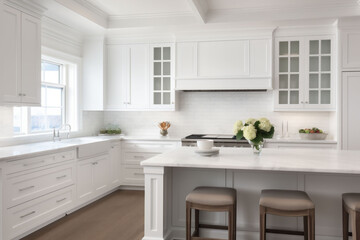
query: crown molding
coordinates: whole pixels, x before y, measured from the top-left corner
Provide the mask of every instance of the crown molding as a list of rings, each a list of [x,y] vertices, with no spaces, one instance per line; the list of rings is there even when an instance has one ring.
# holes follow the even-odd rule
[[[108,14],[103,11],[102,10],[91,3],[85,0],[54,0],[58,3],[71,10],[81,16],[104,28],[107,28],[108,22]]]
[[[194,14],[201,23],[206,23],[206,17],[208,10],[208,6],[206,2],[205,1],[197,0],[187,0],[188,3],[193,11]]]
[[[44,12],[48,9],[37,3],[33,0],[5,0],[4,3],[5,4],[9,6],[17,9],[24,12],[37,17],[42,17],[44,13]]]

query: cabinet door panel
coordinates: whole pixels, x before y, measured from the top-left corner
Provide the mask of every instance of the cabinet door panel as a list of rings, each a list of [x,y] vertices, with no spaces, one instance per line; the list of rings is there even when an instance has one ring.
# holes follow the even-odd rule
[[[177,78],[179,78],[196,77],[197,75],[197,51],[197,43],[193,42],[187,43],[177,43],[176,48],[176,74]]]
[[[359,44],[360,40],[360,31],[356,30],[353,30],[349,31],[343,31],[342,34],[342,67],[344,70],[349,69],[349,70],[354,69],[360,70],[360,48]]]
[[[108,156],[107,155],[100,158],[99,158],[95,161],[95,165],[93,165],[94,169],[93,170],[94,175],[93,176],[94,181],[94,185],[95,195],[100,194],[106,191],[108,186],[109,186],[110,177],[110,161]]]
[[[130,78],[128,82],[129,83],[128,88],[128,104],[127,108],[136,109],[144,109],[149,107],[149,90],[148,92],[149,86],[149,45],[133,45],[130,49]]]
[[[117,186],[120,184],[121,170],[121,145],[119,144],[116,145],[111,147],[110,154],[111,172],[111,181],[110,181],[112,185]]]
[[[249,75],[249,40],[244,40],[242,41],[230,41],[208,42],[200,42],[198,45],[198,73],[200,77],[224,77],[245,76]]]
[[[77,169],[77,195],[78,200],[83,201],[85,201],[93,195],[93,162],[90,158],[89,160],[80,161],[78,164]]]
[[[342,116],[342,148],[346,150],[360,150],[360,142],[358,139],[360,135],[360,129],[359,125],[360,119],[360,114],[359,107],[360,97],[359,93],[360,87],[360,73],[356,72],[349,73],[343,73],[342,84],[342,109],[343,107]]]
[[[3,57],[2,55],[3,72],[0,91],[1,95],[1,102],[10,103],[18,103],[21,101],[21,97],[19,96],[21,89],[21,77],[20,73],[21,57],[21,33],[20,29],[21,23],[21,13],[18,11],[8,7],[4,5],[4,9],[2,15],[2,21],[3,33],[1,37],[2,39]]]
[[[41,37],[40,30],[41,32],[40,20],[26,14],[22,13],[22,29],[21,27],[22,41],[21,45],[22,51],[21,61],[22,71],[22,102],[24,103],[40,105],[41,103],[41,75],[40,77],[41,69]]]
[[[262,39],[260,40],[251,40],[250,43],[250,75],[253,76],[267,76],[271,77],[270,71],[271,63],[271,54],[270,43],[271,41],[266,39]]]
[[[125,72],[125,64],[123,55],[127,53],[126,57],[129,57],[129,53],[126,51],[125,47],[118,45],[112,45],[107,47],[107,91],[106,98],[107,109],[124,109],[126,100],[126,91],[124,90],[126,86],[123,75],[125,75],[124,70]]]

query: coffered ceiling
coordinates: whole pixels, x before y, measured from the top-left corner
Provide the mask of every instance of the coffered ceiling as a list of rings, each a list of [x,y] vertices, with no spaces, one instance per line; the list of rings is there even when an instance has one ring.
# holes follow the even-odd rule
[[[255,23],[259,25],[279,24],[281,22],[321,21],[325,19],[335,19],[340,17],[355,16],[360,16],[360,7],[359,0],[28,0],[42,5],[49,10],[45,13],[48,17],[53,18],[68,25],[76,25],[74,15],[81,17],[81,22],[88,21],[90,25],[93,24],[95,30],[98,26],[104,30],[115,29],[125,29],[157,27],[222,24],[241,24],[249,26]],[[61,15],[67,16],[62,18],[61,19]],[[72,16],[70,20],[68,16]]]

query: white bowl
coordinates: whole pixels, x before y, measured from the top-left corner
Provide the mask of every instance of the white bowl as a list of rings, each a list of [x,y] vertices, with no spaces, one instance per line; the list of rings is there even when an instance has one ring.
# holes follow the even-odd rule
[[[299,133],[301,139],[306,140],[325,140],[328,134],[326,133]]]
[[[197,143],[198,148],[201,150],[208,150],[212,149],[212,148],[214,145],[214,141],[212,140],[198,140]]]

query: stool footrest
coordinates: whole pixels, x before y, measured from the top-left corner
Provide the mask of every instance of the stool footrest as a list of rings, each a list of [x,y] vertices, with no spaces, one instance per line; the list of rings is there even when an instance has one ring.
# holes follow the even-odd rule
[[[265,229],[265,232],[268,233],[279,234],[296,235],[304,236],[305,235],[303,231],[286,230],[276,229]]]
[[[199,224],[199,228],[203,228],[214,229],[224,230],[228,230],[228,226],[215,225],[207,224]]]

